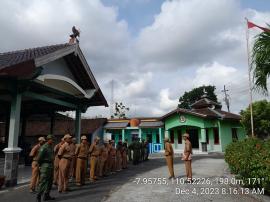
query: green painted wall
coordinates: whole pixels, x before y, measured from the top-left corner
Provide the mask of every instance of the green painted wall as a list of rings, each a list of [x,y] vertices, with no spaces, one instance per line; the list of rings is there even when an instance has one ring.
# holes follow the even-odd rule
[[[185,130],[191,127],[197,127],[199,136],[199,150],[201,150],[201,142],[204,142],[206,139],[206,134],[204,131],[206,127],[208,129],[209,143],[207,146],[208,151],[225,151],[226,146],[232,141],[232,128],[237,128],[237,135],[239,140],[245,138],[245,134],[242,126],[239,122],[235,121],[231,121],[215,119],[205,119],[201,117],[196,116],[187,114],[181,114],[186,118],[186,122],[180,122],[180,114],[174,114],[165,119],[165,129],[168,135],[170,130],[174,130],[174,149],[183,149],[183,144],[178,144],[177,131],[180,127],[182,135],[185,131]],[[219,144],[214,144],[214,135],[213,128],[216,127],[219,129]]]
[[[159,144],[160,142],[163,146],[164,134],[164,130],[162,127],[160,132],[160,129],[158,128],[145,128],[141,129],[141,140],[146,140],[148,134],[150,134],[152,138],[152,143],[157,143],[157,137],[155,136],[159,135],[159,131],[160,133],[161,131],[161,136],[159,136],[160,139]],[[124,131],[124,139],[128,139],[128,143],[131,143],[132,141],[132,134],[139,134],[139,130],[139,129],[126,129]],[[117,144],[119,140],[119,136],[122,134],[122,130],[116,129],[108,129],[104,131],[106,133],[110,133],[115,136],[115,141]]]

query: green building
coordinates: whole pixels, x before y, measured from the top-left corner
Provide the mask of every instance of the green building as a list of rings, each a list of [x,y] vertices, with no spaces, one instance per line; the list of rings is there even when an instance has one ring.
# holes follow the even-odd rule
[[[169,113],[165,115],[161,118],[165,125],[165,136],[170,138],[172,144],[175,150],[183,150],[184,146],[184,142],[181,136],[186,132],[190,134],[190,139],[194,150],[213,152],[220,152],[225,150],[226,146],[235,139],[241,139],[245,138],[245,133],[243,128],[240,122],[241,117],[239,115],[227,112],[221,110],[221,105],[211,100],[207,96],[203,96],[203,97],[192,105],[191,104],[191,109],[184,109],[178,108]]]
[[[116,143],[121,139],[124,141],[126,138],[128,141],[128,143],[131,143],[133,139],[137,137],[141,139],[142,140],[148,140],[149,143],[158,144],[163,144],[164,134],[164,123],[157,118],[133,118],[131,119],[114,119],[108,120],[107,124],[104,127],[104,138],[113,139]]]

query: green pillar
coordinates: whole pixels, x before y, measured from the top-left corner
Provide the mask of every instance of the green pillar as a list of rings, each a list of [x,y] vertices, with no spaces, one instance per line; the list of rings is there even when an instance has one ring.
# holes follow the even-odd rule
[[[122,129],[122,142],[126,141],[125,140],[125,129]]]
[[[206,142],[206,132],[205,128],[201,128],[201,142]]]
[[[159,140],[160,142],[158,143],[162,144],[163,141],[162,136],[162,128],[159,128]]]
[[[21,150],[18,146],[19,129],[20,125],[21,102],[22,97],[21,94],[17,93],[13,95],[12,96],[11,106],[10,110],[9,131],[8,143],[8,147],[3,150],[5,154],[5,159],[4,174],[6,178],[6,185],[7,187],[11,186],[15,186],[17,183],[17,179],[19,154]]]
[[[142,136],[142,130],[143,129],[139,128],[139,135],[138,133],[140,140]]]
[[[79,142],[80,144],[81,129],[81,110],[77,109],[76,112],[75,127],[75,136],[78,144]]]

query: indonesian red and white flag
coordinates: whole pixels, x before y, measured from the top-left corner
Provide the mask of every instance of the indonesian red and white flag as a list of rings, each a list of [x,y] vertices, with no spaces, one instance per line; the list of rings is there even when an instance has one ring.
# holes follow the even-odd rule
[[[247,25],[249,30],[250,29],[254,27],[256,27],[264,31],[265,32],[270,32],[270,29],[263,27],[257,25],[247,20]]]

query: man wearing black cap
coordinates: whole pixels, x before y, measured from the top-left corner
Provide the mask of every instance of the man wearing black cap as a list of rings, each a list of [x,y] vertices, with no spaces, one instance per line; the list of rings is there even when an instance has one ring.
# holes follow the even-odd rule
[[[40,178],[38,187],[37,202],[41,202],[41,197],[44,192],[44,196],[43,201],[52,200],[56,199],[50,196],[50,192],[52,187],[53,179],[53,163],[54,159],[53,150],[53,143],[54,139],[53,135],[48,135],[46,139],[47,139],[47,141],[40,149],[39,154],[37,160],[40,167]]]

